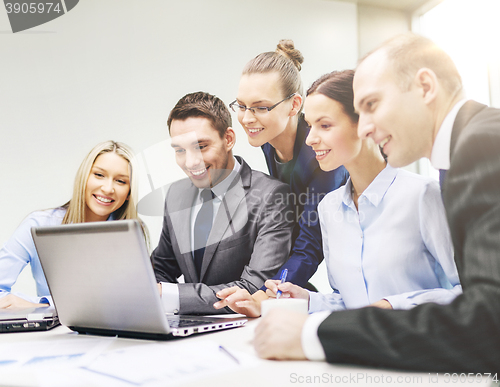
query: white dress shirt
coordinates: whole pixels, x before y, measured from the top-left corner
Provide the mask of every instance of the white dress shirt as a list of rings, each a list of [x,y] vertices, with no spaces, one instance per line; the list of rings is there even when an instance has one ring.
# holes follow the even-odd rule
[[[434,141],[430,160],[433,167],[439,170],[448,170],[450,167],[450,149],[452,130],[454,123],[459,110],[467,101],[467,99],[462,99],[452,108],[443,121]]]
[[[387,166],[359,197],[357,211],[351,196],[351,182],[326,196],[320,203],[318,209],[323,239],[324,254],[330,283],[335,292],[328,294],[310,293],[310,312],[325,310],[332,311],[362,307],[383,299],[389,301],[394,309],[409,309],[424,302],[449,303],[462,291],[453,257],[453,248],[438,184],[435,180]],[[304,328],[302,339],[304,351],[310,359],[324,359],[323,347],[310,339],[311,332],[306,333]],[[307,326],[317,334],[317,328],[328,314],[316,317]]]
[[[212,200],[213,208],[213,221],[215,220],[217,213],[222,202],[222,200],[234,178],[237,176],[241,165],[233,155],[234,165],[233,169],[229,175],[215,186],[211,188],[215,198]],[[161,282],[162,290],[162,301],[165,312],[170,313],[177,313],[180,307],[179,290],[177,284],[173,283]],[[196,217],[202,206],[201,193],[204,188],[199,190],[198,195],[196,195],[191,212],[190,224],[191,236],[191,251],[194,251],[194,228]]]

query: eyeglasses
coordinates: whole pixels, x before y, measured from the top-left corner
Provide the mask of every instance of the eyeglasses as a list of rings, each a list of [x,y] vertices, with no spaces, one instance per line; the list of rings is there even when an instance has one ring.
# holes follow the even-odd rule
[[[262,115],[266,114],[283,102],[293,97],[296,93],[293,93],[284,99],[275,104],[270,107],[247,107],[243,105],[239,105],[236,100],[229,104],[229,107],[235,112],[239,113],[243,113],[247,110],[250,110],[252,114],[257,115]]]

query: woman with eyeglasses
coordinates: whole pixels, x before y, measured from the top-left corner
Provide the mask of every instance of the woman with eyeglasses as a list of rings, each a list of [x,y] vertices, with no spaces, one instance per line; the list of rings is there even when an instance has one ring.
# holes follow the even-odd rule
[[[281,40],[275,52],[263,52],[248,62],[242,72],[236,100],[230,104],[231,109],[238,114],[238,120],[247,134],[249,143],[255,147],[260,146],[264,153],[270,175],[290,185],[296,206],[294,240],[290,258],[282,268],[289,270],[287,279],[303,286],[308,286],[308,280],[315,272],[323,257],[317,211],[318,202],[329,192],[345,184],[348,174],[342,166],[334,170],[326,172],[321,170],[313,150],[304,143],[309,131],[302,113],[303,93],[302,81],[299,72],[304,58],[291,40]],[[259,299],[268,298],[263,291],[259,291],[253,295]],[[279,278],[281,269],[274,278]]]
[[[371,306],[388,309],[410,309],[419,304],[430,302],[448,304],[462,291],[454,259],[451,239],[438,183],[432,179],[389,166],[372,139],[360,139],[357,134],[358,118],[353,106],[353,69],[323,75],[308,89],[305,105],[306,113],[305,118],[311,126],[306,142],[313,150],[322,169],[328,171],[344,165],[351,175],[346,185],[326,195],[318,207],[324,252],[332,293],[324,294],[309,291],[291,281],[281,284],[276,280],[266,280],[267,294],[274,298],[279,289],[283,297],[308,299],[310,313],[321,311],[334,311]],[[260,315],[260,307],[245,290],[233,288],[227,288],[225,304],[237,312],[256,317]]]
[[[127,219],[139,219],[135,205],[137,197],[137,172],[133,166],[133,152],[128,146],[122,143],[111,141],[107,141],[98,144],[93,148],[81,163],[76,176],[71,200],[59,207],[45,210],[36,211],[27,216],[11,237],[0,250],[0,309],[7,308],[25,308],[45,306],[52,303],[48,287],[30,231],[32,227],[49,226],[64,224]],[[12,293],[12,288],[21,272],[29,263],[33,277],[36,283],[37,297]],[[147,231],[141,221],[146,242],[148,242]]]

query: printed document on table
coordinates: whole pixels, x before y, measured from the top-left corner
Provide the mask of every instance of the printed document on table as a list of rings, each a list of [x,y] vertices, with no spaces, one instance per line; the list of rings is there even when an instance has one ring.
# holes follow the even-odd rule
[[[0,372],[15,370],[25,370],[27,371],[39,368],[47,369],[57,367],[79,367],[87,364],[105,350],[114,339],[78,337],[75,336],[58,340],[54,340],[0,344]]]
[[[103,353],[83,369],[116,379],[116,381],[142,386],[153,386],[157,384],[162,386],[231,371],[256,365],[257,359],[253,356],[235,351],[229,348],[221,348],[217,343],[210,341],[195,342],[163,343],[155,343],[124,348]]]

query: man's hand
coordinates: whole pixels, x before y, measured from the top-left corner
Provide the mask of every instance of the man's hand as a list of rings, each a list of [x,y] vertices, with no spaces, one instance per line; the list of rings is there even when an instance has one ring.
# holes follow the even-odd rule
[[[256,328],[254,340],[254,346],[259,356],[266,359],[285,360],[307,360],[302,348],[301,341],[302,330],[308,315],[287,310],[279,309],[273,309],[265,316]]]
[[[24,299],[11,294],[8,294],[0,299],[0,309],[23,309],[37,307],[47,307],[50,305],[46,303],[33,303],[28,301]]]
[[[253,296],[245,289],[240,288],[236,286],[223,289],[217,292],[216,296],[222,300],[213,304],[215,309],[220,309],[227,306],[235,312],[243,314],[249,317],[259,317],[261,313],[260,303],[263,299],[267,299],[265,293],[259,290]]]
[[[162,295],[162,287],[161,283],[157,283],[159,294],[161,298]]]
[[[298,298],[305,299],[309,301],[309,292],[305,289],[304,289],[297,285],[295,285],[289,282],[282,283],[278,280],[268,280],[264,283],[267,289],[266,293],[269,298],[276,298],[277,291],[281,290],[282,293],[281,298]]]
[[[393,309],[393,308],[389,301],[383,299],[368,305],[370,306],[377,307],[383,309]]]

